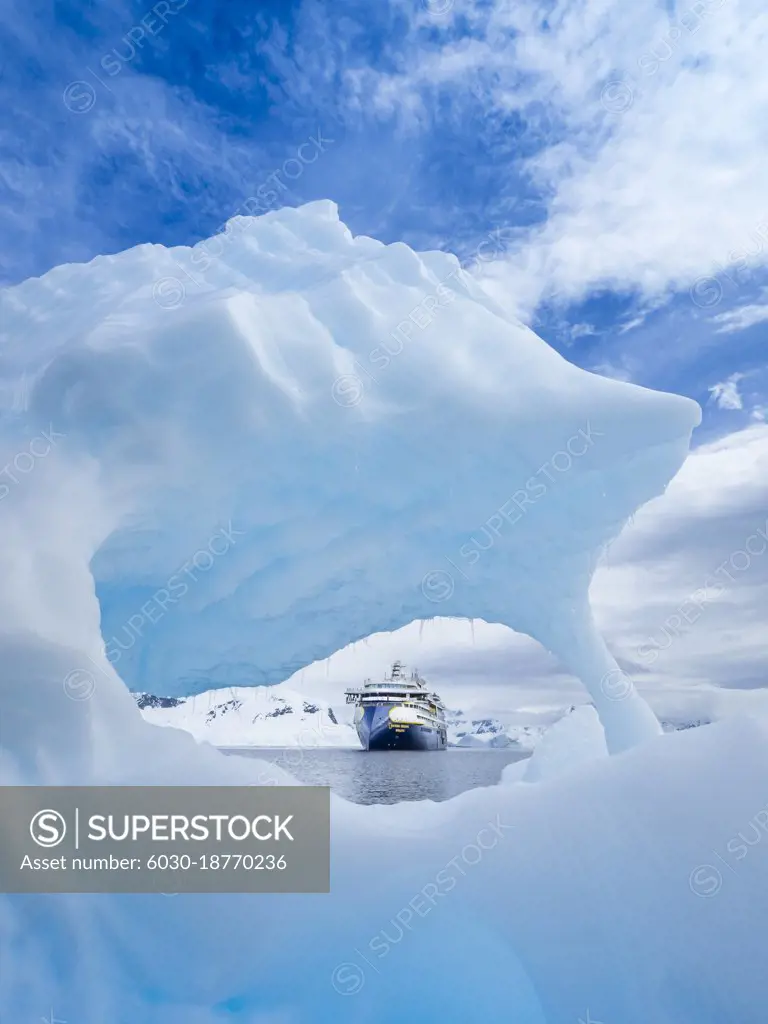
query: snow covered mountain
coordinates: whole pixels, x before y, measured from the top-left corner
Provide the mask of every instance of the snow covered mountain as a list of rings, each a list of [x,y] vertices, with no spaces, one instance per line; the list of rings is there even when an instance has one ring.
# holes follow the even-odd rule
[[[237,687],[208,691],[185,698],[165,697],[135,692],[134,697],[145,719],[152,724],[184,729],[197,739],[221,747],[253,746],[358,747],[359,743],[354,727],[347,721],[340,722],[331,706],[280,686],[272,687]]]
[[[274,687],[244,687],[210,690],[185,698],[133,693],[134,698],[146,721],[154,725],[184,729],[200,741],[206,741],[218,747],[328,747],[359,748],[359,742],[352,721],[352,709],[341,700],[333,706],[324,700],[308,696],[282,684]],[[573,705],[552,712],[528,723],[517,721],[504,723],[496,716],[478,717],[476,711],[469,716],[459,709],[446,712],[449,745],[476,748],[499,748],[516,747],[522,750],[533,750],[539,740],[551,726],[575,710]],[[665,731],[692,728],[705,722],[683,720],[661,722]]]
[[[187,697],[161,696],[137,691],[133,696],[146,721],[154,725],[184,729],[200,741],[206,741],[218,747],[360,747],[353,723],[353,707],[347,704],[339,691],[331,702],[318,696],[314,688],[311,695],[296,690],[292,681],[272,687],[234,687],[210,690]],[[569,709],[565,708],[542,717],[544,721],[528,724],[503,724],[497,717],[466,714],[460,710],[448,710],[447,715],[449,745],[468,747],[502,747],[517,746],[524,750],[532,749],[539,737]]]
[[[206,741],[220,747],[252,746],[257,747],[360,747],[352,721],[352,710],[342,702],[335,707],[280,685],[273,687],[241,687],[211,690],[185,698],[160,696],[144,693],[134,693],[134,698],[145,719],[152,724],[183,729],[191,733],[199,741]],[[449,744],[460,746],[487,747],[519,746],[530,750],[545,726],[505,726],[494,718],[467,718],[461,710],[447,713]]]
[[[491,717],[468,717],[462,710],[451,710],[447,714],[449,743],[454,746],[483,748],[495,748],[518,747],[525,750],[531,750],[549,725],[537,724],[521,725],[503,724],[499,719]]]

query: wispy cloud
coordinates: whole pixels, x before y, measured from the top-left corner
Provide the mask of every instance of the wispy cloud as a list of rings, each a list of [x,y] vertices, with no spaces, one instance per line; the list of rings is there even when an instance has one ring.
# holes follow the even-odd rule
[[[620,334],[624,334],[642,325],[645,320],[645,316],[638,316],[632,318],[620,326]]]
[[[721,409],[732,410],[739,410],[743,408],[743,401],[738,386],[739,381],[743,378],[743,374],[735,373],[725,381],[717,383],[709,388],[712,398]]]
[[[457,42],[448,34],[442,47],[445,63],[432,51],[424,61],[408,61],[406,71],[379,77],[389,96],[419,94],[451,80],[457,88],[474,81],[492,112],[514,112],[525,127],[527,115],[537,107],[545,109],[550,135],[525,160],[525,171],[547,198],[547,217],[532,228],[509,267],[488,270],[492,285],[516,291],[521,309],[529,308],[548,292],[573,299],[596,287],[635,289],[656,300],[739,256],[748,270],[766,264],[766,241],[752,238],[764,218],[762,172],[765,149],[759,132],[768,112],[768,95],[760,62],[768,28],[757,0],[717,0],[680,7],[671,17],[660,4],[626,5],[615,0],[598,6],[579,3],[558,6],[544,19],[535,3],[481,8],[488,16],[461,8],[477,35],[456,60]],[[498,49],[499,33],[506,31],[504,49]],[[727,103],[721,90],[729,82]]]
[[[718,329],[718,333],[732,333],[744,330],[754,325],[768,320],[768,304],[751,304],[739,307],[714,317],[714,321],[721,325]]]
[[[705,0],[670,14],[661,4],[558,4],[545,15],[535,1],[478,3],[390,1],[375,7],[352,0],[341,11],[319,0],[306,0],[285,10],[234,11],[226,42],[200,11],[174,0],[180,10],[161,32],[146,32],[134,59],[123,60],[136,12],[113,3],[93,17],[85,43],[63,27],[50,45],[20,12],[11,30],[20,53],[37,52],[46,70],[35,87],[17,89],[8,124],[18,139],[19,121],[36,117],[46,136],[13,154],[10,130],[0,168],[12,196],[26,201],[29,248],[39,247],[44,225],[55,224],[60,256],[149,239],[186,241],[199,221],[198,237],[243,193],[250,176],[274,162],[277,147],[323,111],[342,135],[337,154],[295,200],[325,196],[338,200],[353,229],[424,245],[430,238],[460,251],[495,225],[517,228],[519,240],[499,266],[486,270],[489,284],[528,314],[546,295],[576,300],[596,288],[638,291],[655,301],[732,261],[736,252],[746,271],[764,266],[767,246],[752,239],[763,209],[763,133],[768,101],[761,60],[768,29],[758,0]],[[87,113],[63,109],[61,92],[107,54],[120,64],[120,75],[95,83],[95,107]],[[134,200],[142,192],[163,202],[153,225],[148,205]],[[110,190],[124,181],[135,197],[131,205]],[[25,229],[17,213],[5,212],[7,227]],[[8,255],[6,274],[19,270]]]
[[[581,338],[590,336],[596,333],[595,328],[591,325],[587,323],[577,323],[570,328],[570,335],[571,341],[576,341]]]

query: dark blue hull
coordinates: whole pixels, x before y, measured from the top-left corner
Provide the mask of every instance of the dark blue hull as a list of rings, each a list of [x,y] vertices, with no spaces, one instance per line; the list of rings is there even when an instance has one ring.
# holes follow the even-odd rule
[[[394,723],[389,719],[389,706],[366,707],[362,717],[357,724],[357,731],[363,748],[367,750],[441,750],[447,748],[447,736],[445,727],[439,728],[418,724],[408,724]]]

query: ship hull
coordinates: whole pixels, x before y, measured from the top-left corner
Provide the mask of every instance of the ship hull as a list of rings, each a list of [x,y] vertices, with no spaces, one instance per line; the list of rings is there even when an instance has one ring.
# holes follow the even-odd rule
[[[442,750],[447,748],[447,739],[445,727],[439,728],[417,723],[392,722],[388,706],[369,706],[362,710],[356,722],[357,733],[364,750]]]

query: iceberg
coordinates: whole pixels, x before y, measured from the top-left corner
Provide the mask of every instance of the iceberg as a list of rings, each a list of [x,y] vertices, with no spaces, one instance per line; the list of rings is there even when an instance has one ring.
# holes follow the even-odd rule
[[[514,1021],[518,1024],[707,1024],[763,1021],[764,924],[768,913],[768,813],[761,781],[768,775],[767,723],[747,716],[666,735],[603,645],[592,620],[587,588],[601,552],[641,504],[662,491],[683,460],[699,413],[696,404],[578,371],[494,305],[451,256],[351,237],[328,202],[231,223],[225,235],[188,250],[146,246],[80,266],[63,266],[0,295],[4,379],[15,400],[1,412],[0,783],[222,785],[291,782],[275,765],[221,754],[186,731],[147,723],[128,689],[190,697],[211,688],[275,683],[354,639],[422,617],[463,615],[501,622],[538,639],[584,681],[596,708],[571,715],[535,756],[528,781],[506,768],[501,783],[440,803],[357,806],[332,798],[333,869],[330,896],[21,896],[0,898],[0,1008],[3,1020],[102,1024],[107,1020],[162,1024],[285,1024]]]
[[[602,552],[639,506],[662,492],[684,460],[701,411],[694,401],[599,377],[575,367],[496,305],[450,253],[423,253],[350,234],[332,202],[230,220],[224,233],[192,248],[145,245],[83,265],[64,265],[2,293],[0,308],[6,387],[26,389],[24,407],[9,409],[2,423],[5,471],[0,511],[7,540],[2,612],[6,627],[84,651],[102,673],[107,659],[133,690],[185,695],[220,686],[275,684],[359,638],[437,615],[473,617],[503,623],[538,640],[584,683],[597,707],[612,753],[659,732],[658,723],[607,650],[594,625],[587,590]]]

